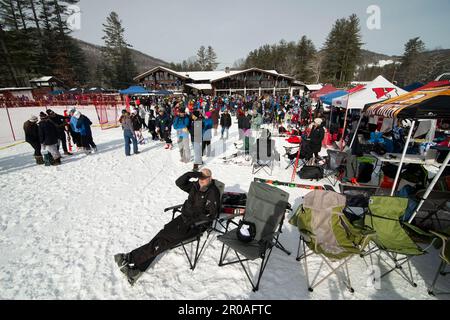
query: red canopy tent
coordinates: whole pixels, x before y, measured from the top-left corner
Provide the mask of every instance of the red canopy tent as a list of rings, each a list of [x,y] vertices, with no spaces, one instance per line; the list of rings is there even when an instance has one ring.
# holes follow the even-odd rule
[[[441,81],[433,81],[417,89],[412,91],[413,92],[420,91],[425,89],[439,87],[443,86],[447,86],[450,85],[450,81],[448,80],[443,80]]]
[[[360,91],[365,88],[365,85],[357,85],[357,86],[348,90],[347,89],[348,94],[350,94]]]
[[[332,85],[326,85],[321,89],[317,91],[312,94],[311,93],[311,98],[316,100],[320,97],[330,93],[333,92],[337,91],[339,89],[337,89]]]

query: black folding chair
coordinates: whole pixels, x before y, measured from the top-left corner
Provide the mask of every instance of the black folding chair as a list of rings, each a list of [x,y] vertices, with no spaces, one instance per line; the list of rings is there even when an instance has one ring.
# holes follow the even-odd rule
[[[194,270],[197,264],[200,257],[204,250],[209,238],[212,231],[216,230],[217,222],[220,217],[221,212],[221,208],[220,206],[217,216],[213,222],[209,221],[200,221],[195,224],[195,227],[199,228],[202,232],[201,232],[196,236],[192,238],[188,239],[173,247],[172,249],[182,247],[187,258],[190,266],[191,270]],[[164,212],[172,211],[172,221],[176,215],[181,213],[182,205],[180,205],[174,206],[164,209]],[[222,204],[222,197],[224,193],[225,185],[221,182],[217,180],[213,180],[220,193],[221,202]],[[201,238],[206,232],[206,237],[202,242]],[[188,253],[187,247],[191,243],[191,249]],[[192,245],[195,245],[195,249],[194,249]]]
[[[286,210],[291,210],[288,201],[289,195],[287,192],[266,184],[256,182],[252,182],[250,188],[248,195],[245,214],[243,220],[249,222],[254,223],[256,227],[256,234],[254,238],[251,242],[242,242],[237,237],[237,227],[216,238],[223,243],[220,257],[219,266],[223,266],[233,264],[240,263],[246,275],[252,286],[253,291],[257,291],[263,274],[270,257],[273,247],[277,247],[290,254],[279,242],[278,239],[281,232]],[[261,259],[258,276],[255,284],[244,263],[246,261],[251,261]],[[227,256],[231,248],[234,252],[238,260],[228,260]]]

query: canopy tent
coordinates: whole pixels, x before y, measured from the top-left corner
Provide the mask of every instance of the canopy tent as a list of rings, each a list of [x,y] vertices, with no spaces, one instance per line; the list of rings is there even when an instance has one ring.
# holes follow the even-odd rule
[[[128,88],[123,90],[119,90],[119,93],[122,94],[126,95],[141,94],[145,94],[150,92],[144,88],[140,86],[131,86]]]
[[[405,87],[403,87],[404,90],[410,92],[418,89],[424,86],[424,83],[419,82],[415,82]]]
[[[365,86],[367,87],[354,93],[347,97],[343,95],[342,99],[348,98],[348,102],[342,100],[340,103],[343,107],[347,104],[347,108],[352,109],[358,109],[362,110],[366,104],[381,101],[385,99],[399,96],[408,92],[396,86],[390,82],[381,75]],[[335,103],[339,104],[339,98],[337,98]]]
[[[306,85],[306,89],[309,91],[317,91],[323,88],[324,87],[320,84],[308,84],[310,85]]]
[[[334,86],[329,84],[325,86],[319,90],[311,94],[311,98],[313,99],[317,99],[327,94],[337,91],[338,89],[337,90]]]
[[[365,109],[365,113],[369,115],[380,115],[384,117],[395,118],[408,118],[413,119],[408,135],[391,192],[391,196],[394,194],[411,138],[417,119],[450,119],[450,86],[445,86],[426,89],[408,93],[402,96],[389,99],[380,103],[372,104],[368,105]],[[450,152],[448,153],[438,172],[428,187],[420,202],[409,221],[411,223],[436,184],[450,160]],[[449,145],[442,151],[449,151]]]
[[[365,113],[369,116],[381,116],[391,118],[425,119],[450,119],[450,85],[448,86],[431,88],[408,93],[399,97],[392,98],[382,102],[370,105],[365,108]]]
[[[413,91],[425,90],[423,89],[432,88],[438,87],[445,86],[446,86],[450,85],[450,81],[448,80],[443,80],[441,81],[433,81],[425,85],[420,87]]]
[[[356,85],[356,86],[348,90],[347,91],[348,94],[352,94],[362,90],[365,88],[365,85],[363,85],[359,84],[361,85]]]
[[[333,99],[349,94],[348,93],[347,91],[339,90],[322,96],[319,99],[324,103],[329,105],[333,105],[332,104]]]

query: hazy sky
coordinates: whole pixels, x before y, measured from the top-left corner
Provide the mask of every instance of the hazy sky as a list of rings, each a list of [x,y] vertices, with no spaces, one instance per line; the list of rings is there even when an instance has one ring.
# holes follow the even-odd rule
[[[123,23],[127,40],[134,48],[152,56],[171,62],[179,62],[195,54],[201,45],[212,45],[218,56],[219,68],[232,65],[237,59],[246,57],[249,52],[266,43],[273,44],[282,39],[289,41],[297,41],[304,35],[311,39],[318,49],[322,46],[335,20],[356,13],[360,19],[364,45],[364,49],[391,55],[402,55],[406,41],[419,35],[429,49],[442,48],[450,48],[450,0],[315,0],[311,1],[293,0],[153,0],[81,0],[79,4],[81,8],[81,30],[73,32],[74,37],[96,44],[102,44],[102,25],[111,11],[116,11]],[[369,30],[366,23],[369,18],[367,7],[375,4],[381,8],[381,30]]]

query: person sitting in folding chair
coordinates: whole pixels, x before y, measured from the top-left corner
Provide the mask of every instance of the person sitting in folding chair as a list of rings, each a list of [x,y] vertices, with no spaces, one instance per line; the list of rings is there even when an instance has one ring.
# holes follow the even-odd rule
[[[213,182],[211,170],[205,168],[198,172],[187,172],[176,180],[176,185],[181,189],[189,194],[188,198],[183,204],[180,215],[165,225],[163,229],[148,243],[126,254],[122,253],[114,255],[114,258],[120,269],[127,277],[129,282],[133,285],[143,272],[145,272],[150,265],[157,256],[167,250],[172,248],[176,245],[203,232],[202,226],[206,224],[211,224],[218,214],[220,203],[220,192]],[[199,178],[195,183],[189,180],[193,178]]]
[[[274,160],[279,160],[280,156],[275,147],[275,141],[271,138],[271,134],[268,129],[263,130],[260,138],[256,140],[256,143],[251,151],[253,162],[253,167],[252,174],[256,173],[262,169],[266,170],[267,167],[271,171],[266,171],[270,176],[272,173]]]

